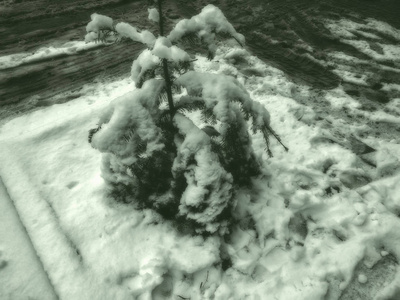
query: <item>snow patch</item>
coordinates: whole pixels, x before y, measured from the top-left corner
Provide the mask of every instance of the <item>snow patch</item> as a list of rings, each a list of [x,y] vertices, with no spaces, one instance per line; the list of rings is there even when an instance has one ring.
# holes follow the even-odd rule
[[[0,70],[2,69],[13,68],[25,64],[32,63],[40,61],[67,55],[75,55],[81,52],[96,48],[101,46],[101,44],[86,44],[85,42],[77,41],[74,41],[66,43],[60,47],[53,47],[51,46],[39,48],[39,49],[32,53],[18,53],[0,57]]]
[[[158,23],[160,18],[160,16],[158,10],[155,8],[152,8],[148,9],[148,15],[149,13],[148,17],[151,21],[156,22]]]

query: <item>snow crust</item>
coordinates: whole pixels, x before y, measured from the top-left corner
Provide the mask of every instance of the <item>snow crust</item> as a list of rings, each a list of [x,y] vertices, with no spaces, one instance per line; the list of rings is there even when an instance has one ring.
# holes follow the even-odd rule
[[[383,39],[378,34],[389,35],[391,38],[400,42],[400,31],[386,23],[372,19],[367,19],[366,23],[362,24],[346,19],[341,19],[339,20],[326,20],[325,27],[330,30],[332,34],[338,36],[341,42],[354,46],[356,49],[372,58],[376,61],[380,62],[389,61],[400,61],[400,51],[397,43],[393,44],[388,44],[385,42],[379,42]],[[363,36],[367,39],[365,40],[359,40],[355,34]],[[368,31],[377,32],[373,34]],[[376,40],[371,43],[371,39]]]
[[[369,30],[373,29],[373,31],[384,34],[396,39],[400,39],[400,35],[399,30],[392,26],[387,23],[370,18],[366,19],[364,23],[358,23],[351,20],[343,18],[339,20],[326,20],[325,26],[329,29],[333,31],[337,34],[344,38],[351,38],[355,37],[354,33],[360,34],[366,37],[374,39],[381,39],[378,35],[370,33]]]
[[[344,42],[357,48],[360,52],[364,53],[378,61],[400,61],[400,51],[397,45],[390,45],[378,43],[376,44],[381,47],[383,52],[382,54],[377,52],[371,48],[370,44],[364,41],[346,40],[344,40]]]

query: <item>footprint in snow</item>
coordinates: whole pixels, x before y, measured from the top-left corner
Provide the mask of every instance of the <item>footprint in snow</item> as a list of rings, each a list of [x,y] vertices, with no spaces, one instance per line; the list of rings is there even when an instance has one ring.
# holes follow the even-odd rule
[[[4,257],[3,250],[0,249],[0,270],[6,267],[8,263],[8,262]]]
[[[73,188],[79,184],[79,182],[75,181],[73,181],[71,182],[65,186],[69,189],[72,189]]]

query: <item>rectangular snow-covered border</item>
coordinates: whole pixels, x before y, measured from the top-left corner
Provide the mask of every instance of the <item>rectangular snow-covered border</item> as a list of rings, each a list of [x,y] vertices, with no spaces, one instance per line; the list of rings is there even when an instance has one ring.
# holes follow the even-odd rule
[[[9,144],[3,142],[0,148],[0,176],[17,210],[22,222],[26,229],[34,247],[43,264],[46,271],[56,291],[60,298],[69,298],[79,299],[79,295],[83,294],[82,291],[71,289],[66,285],[61,284],[60,279],[66,280],[76,286],[80,286],[86,280],[76,274],[81,274],[73,270],[81,268],[77,254],[71,246],[66,237],[62,232],[52,209],[34,188],[29,184],[30,180],[22,170],[19,165],[15,163],[17,161],[11,150]],[[59,264],[58,262],[67,260],[69,263]],[[50,250],[52,255],[48,255]]]

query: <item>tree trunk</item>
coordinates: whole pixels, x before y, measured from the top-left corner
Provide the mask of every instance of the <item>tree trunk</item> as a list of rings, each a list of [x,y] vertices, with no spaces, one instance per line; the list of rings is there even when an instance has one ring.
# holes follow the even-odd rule
[[[171,122],[174,116],[175,112],[175,110],[172,95],[172,91],[171,86],[172,86],[168,68],[167,59],[162,59],[163,68],[164,78],[166,85],[166,89],[167,95],[170,114],[171,120]],[[158,0],[159,21],[159,30],[160,36],[164,36],[163,14],[162,11],[162,0]]]

